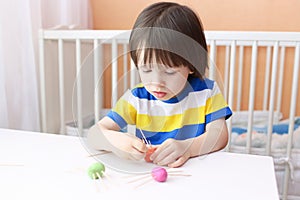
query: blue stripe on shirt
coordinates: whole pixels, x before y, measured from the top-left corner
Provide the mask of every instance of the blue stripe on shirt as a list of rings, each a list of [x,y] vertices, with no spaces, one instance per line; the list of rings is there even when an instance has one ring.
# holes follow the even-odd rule
[[[216,112],[211,113],[207,115],[206,116],[205,118],[206,124],[218,119],[223,118],[221,117],[225,117],[225,119],[228,119],[232,114],[232,112],[230,108],[229,107],[225,107],[221,109],[216,111]]]
[[[145,135],[146,139],[150,141],[151,143],[155,145],[160,144],[169,138],[173,138],[179,140],[184,140],[189,138],[193,138],[198,136],[204,133],[205,131],[205,125],[203,124],[199,124],[195,125],[186,125],[179,129],[176,129],[170,132],[155,132],[147,131],[143,130],[143,134]],[[140,138],[143,138],[139,129],[136,129],[136,136]]]
[[[127,122],[117,113],[111,110],[107,115],[109,117],[119,125],[121,129],[125,127],[127,124]]]

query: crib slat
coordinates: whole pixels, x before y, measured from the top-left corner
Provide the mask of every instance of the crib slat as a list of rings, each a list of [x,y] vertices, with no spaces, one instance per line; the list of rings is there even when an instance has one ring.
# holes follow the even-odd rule
[[[82,93],[81,74],[81,43],[80,39],[76,39],[76,82],[77,100],[77,125],[79,136],[82,136],[83,132],[82,112]]]
[[[211,40],[210,45],[210,58],[209,73],[209,77],[211,80],[215,80],[216,62],[215,64],[216,60],[216,47],[215,40]]]
[[[135,68],[136,68],[134,63],[132,59],[131,58],[130,67],[130,87],[133,88],[134,87],[136,83],[136,79]]]
[[[225,55],[225,65],[224,80],[224,97],[227,102],[228,100],[228,92],[229,86],[228,88],[229,82],[229,66],[230,58],[229,60],[230,54],[230,46],[226,46]]]
[[[240,111],[241,107],[242,91],[242,86],[243,80],[242,82],[243,76],[243,63],[244,57],[243,59],[244,53],[244,48],[243,46],[239,46],[239,69],[238,74],[237,95],[237,105],[236,110],[239,111]]]
[[[236,51],[236,41],[232,41],[231,45],[230,60],[230,75],[229,90],[228,99],[229,97],[228,103],[229,107],[233,108],[234,90],[234,85],[235,73],[235,69]],[[230,131],[231,133],[232,128],[231,117],[227,124]],[[230,142],[229,142],[227,146],[227,149],[230,149]],[[229,141],[232,141],[231,140],[231,134],[229,134]]]
[[[283,88],[283,82],[284,70],[285,54],[285,47],[281,47],[280,58],[279,78],[278,82],[277,99],[277,106],[276,111],[279,113],[281,109],[282,92]]]
[[[268,125],[267,134],[266,153],[266,155],[270,155],[271,153],[271,146],[273,127],[274,110],[275,98],[275,94],[277,78],[277,73],[278,57],[278,53],[279,43],[278,41],[274,43],[273,53],[272,64],[271,83],[270,95],[269,106]]]
[[[298,89],[299,70],[300,54],[300,42],[298,42],[295,49],[294,67],[293,76],[292,88],[291,99],[290,109],[289,124],[288,140],[287,147],[287,157],[288,161],[289,161],[291,157],[292,145],[294,128],[294,124],[296,111],[297,95]],[[285,168],[284,186],[283,191],[283,197],[286,198],[288,193],[288,186],[290,174],[290,169],[288,165],[286,165]]]
[[[123,92],[125,92],[128,88],[128,63],[127,65],[128,61],[128,46],[127,44],[123,44],[123,56],[122,54],[123,60]]]
[[[267,110],[267,106],[269,90],[269,81],[270,73],[271,53],[271,48],[269,45],[267,48],[266,60],[265,73],[264,91],[263,106],[263,110]]]
[[[63,45],[63,41],[64,40],[60,39],[58,41],[58,57],[59,79],[59,92],[60,110],[60,132],[61,134],[65,134],[65,108],[64,83],[64,58]]]
[[[39,33],[39,67],[40,85],[40,100],[41,118],[41,126],[42,132],[47,132],[47,127],[46,108],[46,95],[45,76],[45,61],[44,37],[44,32],[41,30]]]
[[[98,90],[102,89],[102,84],[99,84],[100,79],[101,81],[99,74],[100,76],[99,69],[100,68],[99,61],[99,47],[100,49],[99,43],[97,39],[94,39],[94,89],[94,109],[95,123],[99,121],[100,117],[100,106],[102,101],[102,97],[100,100],[100,91]]]
[[[228,103],[231,108],[233,107],[234,91],[234,86],[235,72],[236,50],[236,42],[234,41],[233,40],[231,44],[230,59],[230,75],[229,84],[228,99]]]
[[[112,102],[112,107],[116,104],[118,96],[118,90],[117,85],[118,73],[117,62],[118,56],[117,58],[118,52],[118,45],[116,39],[113,39],[112,42],[111,47],[112,45],[112,58],[111,63],[112,61],[112,75],[111,73],[112,79],[112,99],[111,104]]]
[[[257,59],[257,52],[258,50],[257,41],[254,41],[252,47],[251,67],[250,82],[249,98],[249,102],[248,113],[249,111],[248,119],[247,138],[246,149],[247,153],[251,153],[252,134],[253,116],[254,109],[255,91],[256,77]]]

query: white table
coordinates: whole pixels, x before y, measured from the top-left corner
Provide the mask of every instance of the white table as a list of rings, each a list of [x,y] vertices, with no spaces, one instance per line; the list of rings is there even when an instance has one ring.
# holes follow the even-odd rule
[[[183,200],[187,198],[211,200],[209,199],[251,200],[256,199],[269,200],[279,199],[278,194],[272,158],[265,156],[260,156],[222,152],[213,153],[209,155],[190,159],[184,166],[180,168],[184,174],[192,174],[188,177],[178,176],[169,176],[167,181],[163,183],[158,183],[153,180],[142,186],[134,188],[144,180],[133,183],[127,183],[134,178],[128,178],[128,174],[113,170],[109,168],[106,171],[107,177],[101,180],[95,181],[90,179],[87,174],[87,169],[91,164],[96,162],[94,158],[89,157],[89,153],[86,148],[81,139],[77,137],[2,129],[0,129],[0,199],[86,199],[90,200],[95,199],[99,200],[108,199],[136,199],[140,200],[147,199],[178,199]],[[104,156],[112,156],[111,160],[116,159],[110,153]],[[143,166],[143,161],[139,166],[147,168],[150,165]],[[128,164],[129,161],[124,161],[124,166]]]

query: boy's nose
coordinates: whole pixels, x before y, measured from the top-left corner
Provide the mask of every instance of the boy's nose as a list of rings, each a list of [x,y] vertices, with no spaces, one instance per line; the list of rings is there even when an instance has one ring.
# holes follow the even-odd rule
[[[162,75],[158,73],[156,75],[152,77],[151,83],[156,86],[159,87],[161,87],[165,85],[165,81]]]

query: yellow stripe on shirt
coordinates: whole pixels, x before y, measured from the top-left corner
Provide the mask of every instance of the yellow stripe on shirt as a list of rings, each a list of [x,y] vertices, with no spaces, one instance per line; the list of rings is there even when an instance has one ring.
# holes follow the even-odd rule
[[[136,124],[138,128],[142,128],[144,130],[155,132],[167,132],[172,131],[176,129],[182,128],[183,126],[188,125],[201,124],[205,122],[205,109],[202,105],[202,107],[189,109],[184,112],[184,114],[177,114],[170,116],[151,116],[144,114],[138,114],[137,117],[137,124]]]
[[[136,114],[137,112],[134,106],[129,103],[125,99],[121,99],[117,102],[116,106],[113,109],[113,111],[117,113],[129,124],[135,124]]]
[[[227,103],[226,103],[224,98],[222,94],[220,93],[218,94],[217,94],[207,99],[206,103],[206,107],[207,109],[205,114],[207,115],[224,108],[225,107],[227,107]]]

